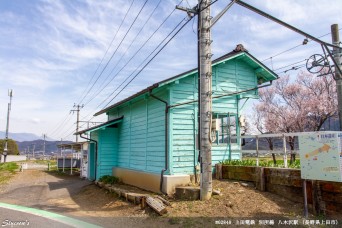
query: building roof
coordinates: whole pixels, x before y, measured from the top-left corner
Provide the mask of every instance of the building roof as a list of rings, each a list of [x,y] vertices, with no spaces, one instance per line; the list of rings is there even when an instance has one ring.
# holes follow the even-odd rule
[[[125,116],[121,116],[121,117],[114,119],[111,120],[96,126],[76,132],[74,135],[80,135],[84,133],[94,131],[99,129],[102,128],[108,127],[117,123],[121,121],[124,117]]]
[[[238,45],[236,49],[212,61],[212,66],[213,66],[225,61],[240,57],[246,62],[253,67],[261,69],[257,74],[258,78],[262,79],[260,84],[269,81],[273,80],[278,78],[278,75],[271,70],[252,55],[248,53],[248,51],[244,49],[242,45]],[[174,81],[180,79],[189,75],[197,72],[197,68],[195,68],[190,70],[169,78],[156,83],[144,89],[139,92],[128,97],[102,110],[94,114],[95,117],[106,112],[139,96],[151,91],[156,88],[161,87]]]
[[[87,143],[89,142],[73,142],[69,143],[57,144],[57,148],[61,148],[65,150],[66,149],[72,149],[77,151],[81,150],[83,144]]]

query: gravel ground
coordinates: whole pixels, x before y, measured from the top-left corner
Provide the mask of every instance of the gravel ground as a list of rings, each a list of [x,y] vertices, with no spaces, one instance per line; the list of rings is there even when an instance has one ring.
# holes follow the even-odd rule
[[[201,227],[206,226],[210,227],[215,225],[215,221],[221,221],[226,222],[230,221],[234,224],[241,219],[248,220],[253,220],[257,223],[261,220],[298,220],[302,224],[303,205],[299,203],[295,203],[270,193],[257,191],[252,185],[245,187],[238,182],[230,181],[220,181],[214,180],[213,185],[215,189],[219,189],[223,195],[213,196],[210,201],[181,201],[170,198],[169,199],[173,206],[168,208],[168,213],[163,216],[159,216],[149,208],[142,210],[139,205],[134,205],[123,200],[114,194],[100,188],[89,181],[80,178],[76,176],[62,175],[55,172],[48,172],[43,169],[30,169],[18,173],[13,177],[9,183],[2,187],[0,198],[0,202],[15,204],[41,209],[69,216],[105,227]]]

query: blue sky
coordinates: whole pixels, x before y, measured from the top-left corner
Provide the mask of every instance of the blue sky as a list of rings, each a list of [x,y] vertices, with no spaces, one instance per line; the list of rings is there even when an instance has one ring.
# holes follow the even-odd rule
[[[5,131],[8,98],[7,89],[13,89],[14,93],[10,123],[10,132],[27,132],[41,135],[46,132],[51,139],[73,139],[72,132],[75,127],[76,115],[68,114],[74,103],[80,102],[93,75],[92,84],[118,46],[145,1],[135,0],[120,30],[119,26],[132,1],[60,0],[0,0],[0,130]],[[256,57],[260,60],[268,59],[264,63],[271,68],[276,69],[303,60],[316,53],[322,53],[320,46],[313,42],[272,58],[272,62],[268,58],[288,49],[301,44],[304,38],[285,28],[247,10],[238,5],[234,5],[213,28],[212,33],[214,59],[234,49],[237,44],[241,43]],[[118,72],[131,57],[180,1],[148,0],[140,15],[93,88],[81,104],[87,104],[81,111],[81,120],[88,120],[109,101],[104,99],[127,77],[171,30],[179,22],[186,16],[184,12],[176,10],[161,28],[123,70]],[[267,0],[263,1],[245,0],[250,4],[278,18],[315,36],[319,36],[329,33],[331,24],[339,22],[342,29],[342,0],[331,0],[324,3],[318,0],[297,1],[293,0]],[[189,23],[150,64],[113,102],[118,101],[156,82],[193,68],[197,65],[196,34],[196,20]],[[212,6],[212,16],[216,15],[230,0],[220,0]],[[135,37],[158,3],[160,3],[136,39]],[[184,6],[194,6],[197,1],[190,0],[180,3]],[[104,55],[117,31],[117,36],[104,57]],[[91,121],[104,121],[106,116],[101,116]],[[330,34],[321,38],[330,43]],[[102,89],[101,85],[105,85],[115,76],[106,88]],[[295,71],[287,72],[296,75]],[[100,64],[99,71],[95,71]],[[97,95],[93,100],[89,99]],[[282,74],[280,69],[277,73]]]

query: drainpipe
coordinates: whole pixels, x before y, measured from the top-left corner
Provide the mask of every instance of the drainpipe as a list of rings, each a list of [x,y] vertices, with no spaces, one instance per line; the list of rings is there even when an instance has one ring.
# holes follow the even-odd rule
[[[96,181],[97,171],[97,161],[98,143],[97,141],[90,138],[88,138],[81,135],[84,133],[80,134],[80,137],[87,140],[91,141],[95,143],[95,170],[94,168],[95,175],[95,179]]]
[[[167,194],[162,190],[163,183],[163,179],[165,171],[166,171],[169,169],[168,158],[168,121],[169,105],[168,102],[152,94],[152,90],[150,90],[149,93],[150,96],[161,102],[165,104],[165,167],[161,172],[160,189],[160,190],[163,194]]]

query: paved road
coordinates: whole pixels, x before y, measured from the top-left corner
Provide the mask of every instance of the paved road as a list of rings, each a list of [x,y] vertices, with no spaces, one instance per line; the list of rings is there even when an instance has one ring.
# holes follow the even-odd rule
[[[76,222],[74,220],[62,215],[65,211],[63,208],[55,207],[47,202],[52,199],[67,198],[76,193],[85,186],[90,184],[91,182],[72,176],[61,177],[50,174],[41,170],[34,169],[30,170],[25,170],[15,176],[0,194],[0,226],[4,227],[8,226],[9,221],[24,221],[28,220],[31,224],[30,227],[36,224],[36,227],[46,227],[46,225],[40,226],[53,218],[53,222],[49,221],[49,224],[58,224],[54,227],[66,227],[65,223],[61,226],[60,222],[55,222],[58,220]],[[72,227],[85,227],[77,225]]]
[[[78,220],[61,215],[41,210],[15,205],[0,203],[0,225],[3,227],[39,227],[39,228],[43,227],[47,227],[47,223],[49,228],[72,227],[97,227],[97,226]]]
[[[10,182],[0,194],[0,205],[9,204],[30,208],[30,211],[24,210],[11,214],[12,208],[5,207],[7,210],[0,206],[0,225],[7,219],[13,221],[19,221],[26,220],[28,212],[38,212],[29,216],[31,224],[37,224],[37,227],[48,227],[39,225],[44,224],[53,224],[57,224],[56,227],[64,227],[67,225],[57,226],[61,224],[55,221],[57,216],[62,221],[73,221],[69,219],[74,219],[86,222],[85,224],[95,224],[102,227],[166,227],[167,222],[155,219],[135,211],[134,206],[128,205],[115,199],[105,202],[98,203],[99,207],[91,207],[87,202],[86,194],[84,194],[82,200],[76,197],[83,190],[85,186],[90,185],[90,181],[80,179],[79,177],[66,175],[63,176],[53,175],[40,169],[29,169],[22,172],[18,173]],[[71,225],[75,227],[88,227],[91,225]],[[43,216],[52,212],[55,216],[45,217]],[[44,223],[53,218],[53,222]],[[115,203],[116,207],[109,208]],[[46,212],[41,215],[41,211]],[[64,216],[62,220],[60,216]]]
[[[64,198],[70,197],[73,194],[78,192],[85,186],[92,183],[86,180],[82,180],[78,177],[71,177],[63,178],[56,176],[52,175],[48,173],[37,170],[25,170],[24,173],[19,173],[11,182],[6,188],[4,192],[0,196],[0,202],[2,202],[19,205],[33,207],[40,209],[45,209],[47,205],[46,203],[49,199]]]

